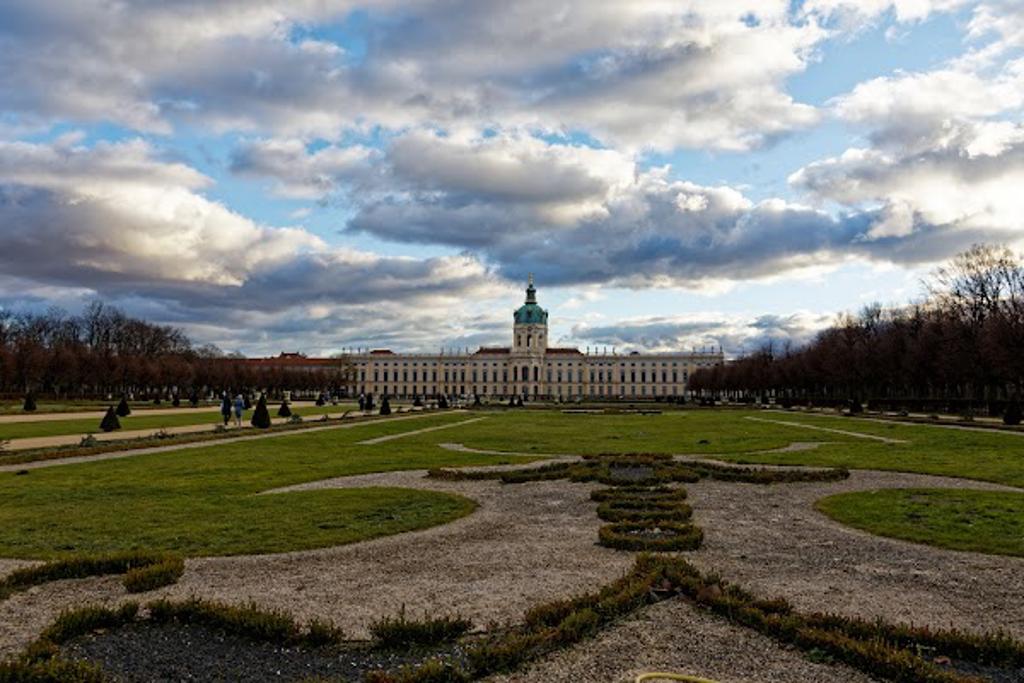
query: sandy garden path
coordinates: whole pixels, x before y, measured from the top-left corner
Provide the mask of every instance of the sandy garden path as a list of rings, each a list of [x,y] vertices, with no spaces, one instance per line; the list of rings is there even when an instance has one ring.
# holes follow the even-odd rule
[[[488,678],[493,683],[578,683],[582,681],[600,681],[604,683],[633,683],[637,675],[647,672],[672,672],[712,679],[724,683],[871,683],[874,679],[845,666],[810,662],[804,654],[744,627],[733,625],[680,599],[665,601],[638,611],[590,640],[545,658],[515,674]]]
[[[460,612],[482,627],[495,620],[517,620],[528,607],[565,595],[577,593],[614,580],[633,564],[633,555],[596,546],[595,541],[600,524],[588,497],[590,485],[553,482],[506,487],[494,482],[443,482],[424,478],[424,470],[350,477],[305,486],[309,488],[332,486],[400,486],[462,493],[480,502],[480,510],[451,524],[345,546],[297,553],[189,560],[180,584],[145,595],[143,599],[196,596],[239,603],[253,601],[262,606],[284,609],[303,620],[319,617],[334,620],[354,637],[366,637],[368,625],[379,616],[396,614],[404,604],[410,614]],[[56,617],[63,607],[88,601],[111,603],[128,599],[117,577],[58,582],[15,595],[0,605],[0,656],[16,652]]]
[[[954,626],[973,631],[1004,630],[1024,640],[1024,558],[953,551],[872,535],[834,522],[813,508],[814,501],[831,494],[852,491],[910,487],[965,488],[991,490],[1020,490],[994,484],[944,477],[859,470],[851,472],[850,478],[840,482],[785,484],[762,486],[707,480],[687,485],[696,522],[706,531],[703,548],[689,557],[703,571],[714,571],[760,595],[785,597],[801,609],[834,611],[852,615],[943,627]]]

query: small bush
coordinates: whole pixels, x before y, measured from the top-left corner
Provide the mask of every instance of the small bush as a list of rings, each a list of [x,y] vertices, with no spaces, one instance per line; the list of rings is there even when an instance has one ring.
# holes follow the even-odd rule
[[[267,406],[265,396],[261,394],[251,418],[251,422],[252,426],[261,429],[268,429],[271,425],[271,420]]]
[[[124,576],[123,583],[128,593],[136,593],[145,592],[176,583],[184,571],[184,560],[179,557],[169,557],[161,562],[131,569]]]
[[[110,406],[107,411],[99,426],[101,430],[108,433],[121,428],[120,422],[113,406]]]
[[[455,640],[463,635],[473,627],[470,621],[457,617],[446,617],[426,618],[419,621],[406,619],[404,605],[398,616],[393,618],[386,617],[370,625],[370,633],[379,646],[387,648],[398,648],[413,645],[434,645]]]
[[[35,398],[32,393],[28,393],[25,397],[23,405],[23,411],[28,412],[34,412],[37,410],[37,406]]]
[[[150,620],[156,623],[180,623],[197,624],[219,629],[240,636],[259,641],[266,641],[285,644],[303,642],[302,631],[291,617],[283,612],[264,610],[252,605],[239,607],[193,599],[177,603],[166,600],[158,600],[147,604],[150,614]]]
[[[293,414],[289,417],[288,422],[290,424],[301,424],[303,421],[303,417],[297,414]]]
[[[278,417],[285,417],[283,418],[291,417],[293,414],[289,406],[287,401],[282,401],[278,409],[277,413]]]
[[[44,564],[17,570],[9,574],[0,581],[0,601],[17,592],[52,581],[115,574],[123,574],[132,570],[162,563],[169,559],[167,555],[134,552],[106,555],[84,556],[48,562]]]
[[[379,414],[383,416],[390,415],[392,411],[391,408],[389,398],[386,396],[384,396],[381,401],[380,405]]]
[[[110,608],[94,606],[88,606],[62,612],[55,622],[45,629],[40,636],[40,641],[48,641],[58,645],[101,628],[114,628],[134,621],[138,612],[138,604],[129,602],[117,608]]]
[[[41,661],[27,659],[0,661],[0,682],[7,683],[104,683],[109,680],[98,666],[80,661],[70,661],[54,658],[47,658]]]
[[[116,409],[116,414],[120,417],[128,417],[131,413],[131,409],[129,405],[126,397],[122,396],[122,397]]]

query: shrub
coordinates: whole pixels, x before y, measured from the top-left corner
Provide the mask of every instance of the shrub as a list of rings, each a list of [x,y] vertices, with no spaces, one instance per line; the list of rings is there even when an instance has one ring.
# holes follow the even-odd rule
[[[288,424],[301,424],[303,421],[303,417],[297,414],[292,414],[288,420]]]
[[[697,550],[703,541],[703,533],[698,527],[688,524],[673,522],[621,522],[605,525],[599,531],[599,543],[604,546],[621,550],[638,551],[672,551]]]
[[[126,397],[122,396],[122,397],[116,409],[116,414],[120,417],[126,417],[131,414],[131,410]]]
[[[1022,421],[1022,413],[1021,406],[1016,398],[1009,402],[1003,416],[1003,423],[1006,425],[1011,425],[1013,426],[1020,425]]]
[[[606,502],[597,507],[597,516],[604,521],[613,522],[661,523],[666,522],[688,522],[692,516],[692,509],[684,503],[677,503],[662,507],[647,507],[640,505],[632,505],[624,507],[620,507],[611,502]]]
[[[121,427],[118,417],[113,406],[110,406],[107,411],[99,426],[102,431],[109,432],[120,429]]]
[[[383,416],[390,415],[392,411],[391,410],[389,399],[387,396],[384,396],[381,401],[380,405],[379,414]]]
[[[434,645],[455,640],[473,628],[471,622],[456,616],[431,618],[425,617],[420,621],[406,619],[404,605],[396,618],[386,617],[370,625],[371,634],[379,646],[389,648],[399,648],[414,645]]]
[[[0,682],[7,683],[104,683],[109,680],[98,666],[80,661],[70,661],[54,658],[47,658],[43,661],[21,660],[0,661]]]
[[[166,600],[158,600],[147,604],[150,614],[150,620],[156,623],[175,623],[198,624],[218,629],[253,640],[286,644],[302,642],[302,632],[292,618],[283,612],[260,609],[254,605],[242,606],[231,606],[192,598],[183,602],[176,603]]]
[[[83,436],[78,444],[80,448],[90,448],[94,447],[98,444],[98,440],[90,433]]]
[[[131,569],[124,576],[123,583],[128,593],[136,593],[145,592],[176,583],[184,571],[184,560],[179,557],[169,557],[161,562]]]
[[[167,555],[136,552],[127,552],[107,555],[85,556],[53,561],[40,565],[16,570],[0,580],[0,600],[7,598],[12,594],[45,583],[58,580],[83,578],[94,576],[125,573],[135,569],[162,563],[170,559]]]
[[[178,394],[175,394],[172,400],[172,406],[176,408],[181,406],[180,405],[180,398]]]
[[[251,419],[252,426],[262,429],[268,429],[271,425],[271,420],[267,406],[265,396],[261,394]]]
[[[419,395],[418,395],[414,397],[413,406],[415,407],[423,407],[423,402]]]
[[[315,405],[319,407],[323,407],[326,403],[325,398],[324,400],[323,394],[319,394],[316,400]]]
[[[110,608],[95,606],[88,606],[65,611],[48,627],[40,634],[40,640],[60,644],[80,636],[102,628],[111,628],[121,626],[134,620],[138,612],[138,603],[129,602],[117,608]]]
[[[26,394],[23,405],[23,411],[28,412],[33,412],[37,410],[37,406],[36,401],[33,394],[30,392]]]
[[[283,400],[277,411],[277,416],[286,418],[292,416],[293,414],[286,400]]]
[[[447,409],[449,406],[448,400],[446,396],[442,394],[438,398],[437,403],[438,409]]]

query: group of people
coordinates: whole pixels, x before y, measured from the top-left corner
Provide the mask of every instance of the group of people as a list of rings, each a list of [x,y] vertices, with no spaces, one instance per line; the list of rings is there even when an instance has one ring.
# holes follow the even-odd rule
[[[240,394],[236,395],[232,401],[228,392],[222,393],[221,408],[221,412],[224,426],[228,426],[233,414],[235,427],[242,427],[242,417],[246,406],[244,397]]]

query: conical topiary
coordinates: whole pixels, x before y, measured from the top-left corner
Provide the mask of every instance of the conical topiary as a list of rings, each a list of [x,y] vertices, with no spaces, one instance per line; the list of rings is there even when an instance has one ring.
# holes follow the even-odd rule
[[[316,406],[321,407],[325,405],[326,403],[323,393],[320,393],[317,398],[316,401]]]
[[[379,414],[383,416],[384,415],[391,415],[391,409],[389,400],[386,395],[382,400],[380,406]]]
[[[194,389],[190,395],[189,400],[190,406],[194,408],[198,406],[199,401],[199,397],[196,391]]]
[[[271,425],[271,420],[265,398],[262,394],[257,403],[251,419],[252,426],[262,429],[268,429]]]
[[[442,394],[438,397],[437,406],[441,409],[447,409],[449,404],[446,395]]]
[[[116,409],[116,414],[120,417],[126,417],[131,414],[131,410],[126,397],[123,396]]]
[[[120,429],[121,427],[118,417],[113,406],[110,406],[100,424],[100,429],[105,432],[109,432]]]
[[[516,407],[516,397],[512,395],[509,400],[508,406],[511,407]]]
[[[1003,416],[1003,422],[1007,425],[1020,425],[1022,421],[1022,412],[1021,407],[1017,399],[1013,398],[1008,404]]]
[[[277,416],[286,418],[292,416],[292,412],[289,407],[287,401],[282,401],[282,402],[277,412]]]
[[[178,394],[174,394],[174,396],[172,402],[172,406],[178,408],[176,407],[180,407],[180,398]]]
[[[247,391],[243,395],[243,406],[244,410],[251,410],[253,406],[250,395]]]
[[[32,393],[28,393],[25,398],[23,408],[24,412],[33,412],[37,410],[37,407],[35,399]]]
[[[373,394],[367,394],[365,398],[364,411],[372,411],[374,407]]]
[[[423,407],[423,402],[419,395],[417,395],[414,399],[413,406],[416,407]]]

